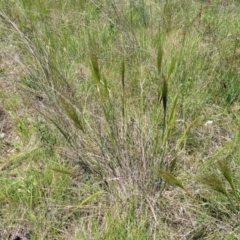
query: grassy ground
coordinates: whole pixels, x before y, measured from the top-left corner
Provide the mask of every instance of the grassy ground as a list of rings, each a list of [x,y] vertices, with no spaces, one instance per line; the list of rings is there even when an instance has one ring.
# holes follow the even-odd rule
[[[240,162],[240,77],[240,34],[239,30],[240,16],[240,6],[238,0],[184,1],[177,0],[159,1],[142,0],[134,1],[122,0],[80,1],[1,0],[0,5],[0,198],[0,239],[188,239],[240,239],[239,215],[240,197],[240,182],[239,178]]]

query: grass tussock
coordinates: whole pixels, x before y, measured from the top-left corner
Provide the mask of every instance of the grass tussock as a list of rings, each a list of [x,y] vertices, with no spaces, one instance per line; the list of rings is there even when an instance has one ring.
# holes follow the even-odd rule
[[[0,203],[1,209],[0,238],[61,239],[239,239],[240,233],[236,222],[238,218],[239,202],[239,117],[238,74],[239,36],[237,30],[240,6],[235,0],[227,3],[222,1],[192,2],[173,0],[161,3],[146,1],[69,1],[56,3],[51,1],[18,1],[13,2],[5,1],[0,2],[0,25],[1,41],[0,83],[1,87],[0,118],[0,166],[1,172]]]

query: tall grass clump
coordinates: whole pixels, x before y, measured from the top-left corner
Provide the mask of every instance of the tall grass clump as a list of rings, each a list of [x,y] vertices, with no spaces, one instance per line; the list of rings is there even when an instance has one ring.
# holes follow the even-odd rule
[[[147,106],[144,97],[144,88],[139,98],[139,102],[134,107],[130,104],[126,90],[125,62],[124,57],[119,67],[119,79],[121,86],[116,95],[116,91],[110,81],[102,74],[97,52],[89,47],[89,68],[91,72],[91,80],[87,92],[76,92],[68,78],[62,73],[57,64],[57,60],[51,49],[47,50],[40,42],[34,43],[3,12],[1,15],[4,20],[13,30],[18,37],[21,45],[29,52],[28,59],[32,64],[26,65],[26,74],[21,84],[26,96],[32,100],[37,110],[53,124],[66,140],[72,152],[76,157],[75,161],[89,174],[98,178],[109,187],[119,188],[119,193],[127,195],[136,190],[147,191],[155,185],[157,169],[165,168],[164,157],[167,142],[174,124],[177,98],[175,98],[169,120],[168,119],[168,81],[174,68],[175,61],[172,62],[166,77],[162,73],[161,67],[163,51],[162,47],[159,48],[157,60],[158,64],[159,84],[158,95],[155,106]],[[152,116],[156,116],[150,122]],[[155,133],[153,138],[151,133]]]
[[[160,47],[155,50],[157,85],[153,105],[148,104],[148,93],[144,87],[144,79],[138,78],[134,84],[136,86],[129,92],[131,74],[128,68],[130,64],[127,52],[123,49],[119,56],[117,73],[114,80],[104,74],[104,70],[100,55],[100,48],[96,41],[96,37],[92,33],[88,35],[87,53],[84,57],[87,63],[86,68],[88,74],[79,84],[77,79],[73,79],[67,69],[70,65],[64,61],[64,45],[71,41],[69,36],[65,39],[58,40],[58,35],[51,26],[40,30],[34,27],[29,32],[21,28],[21,19],[19,27],[4,11],[0,13],[6,28],[10,29],[15,38],[20,50],[24,52],[21,56],[20,62],[24,67],[24,77],[18,84],[26,101],[30,101],[35,110],[43,116],[47,122],[55,127],[61,135],[65,143],[61,148],[65,149],[59,153],[72,160],[78,167],[79,173],[99,183],[106,192],[114,194],[108,198],[133,199],[151,206],[150,200],[147,200],[150,192],[154,195],[157,190],[164,186],[158,172],[161,168],[167,170],[171,164],[165,161],[169,139],[174,126],[177,104],[177,95],[172,104],[169,92],[169,80],[174,70],[176,59],[172,60],[169,67],[164,66],[164,45],[159,43]],[[53,168],[53,171],[64,174],[71,175],[71,171]],[[40,13],[41,24],[42,18],[49,13]],[[139,57],[138,61],[147,55],[135,54]],[[138,68],[133,69],[140,76]],[[30,12],[25,12],[32,17]],[[25,20],[25,15],[20,16]],[[109,68],[113,67],[108,63]],[[152,214],[156,215],[152,209]],[[65,63],[68,67],[64,68]]]
[[[173,59],[166,74],[162,69],[164,45],[161,44],[155,55],[157,61],[158,88],[154,103],[151,107],[146,100],[147,93],[142,79],[138,80],[137,87],[140,92],[137,103],[131,104],[132,95],[136,92],[129,92],[126,88],[129,76],[126,76],[127,67],[126,60],[128,56],[123,53],[119,55],[123,58],[119,63],[118,78],[122,85],[116,85],[102,73],[100,60],[98,44],[91,39],[96,36],[91,37],[86,58],[89,62],[89,69],[91,74],[86,91],[78,92],[76,88],[76,83],[72,83],[70,78],[61,68],[61,57],[59,52],[54,50],[59,44],[64,46],[63,42],[58,43],[57,37],[50,25],[42,33],[33,28],[31,34],[24,33],[9,17],[6,13],[2,11],[1,18],[17,37],[18,43],[28,53],[21,62],[25,66],[26,73],[21,85],[27,97],[33,101],[35,107],[54,125],[67,141],[71,150],[75,155],[75,161],[88,173],[97,177],[109,187],[119,188],[119,193],[128,195],[132,192],[141,190],[145,192],[152,188],[156,187],[156,182],[159,182],[157,170],[167,168],[167,164],[164,159],[167,147],[167,143],[174,125],[177,102],[176,96],[168,116],[169,89],[168,82],[177,61]],[[144,5],[140,5],[138,10],[143,18],[143,26],[147,25]],[[134,18],[135,6],[131,7],[131,25]],[[47,12],[39,12],[40,19],[44,18],[50,14]],[[29,18],[35,16],[31,13]],[[45,41],[48,36],[48,43]]]
[[[224,23],[228,15],[222,1],[183,1],[171,0],[164,2],[142,0],[136,1],[57,1],[20,1],[2,1],[0,15],[3,40],[3,46],[7,46],[15,52],[14,60],[21,70],[18,77],[10,80],[12,89],[20,95],[25,113],[29,112],[34,126],[31,130],[36,137],[42,153],[38,155],[36,150],[28,152],[15,162],[20,163],[27,156],[36,154],[36,165],[24,172],[23,181],[17,181],[9,195],[7,190],[11,181],[4,179],[4,197],[15,204],[19,196],[12,193],[17,189],[24,189],[23,205],[35,211],[39,200],[40,210],[49,217],[41,228],[61,239],[180,239],[212,239],[224,232],[222,213],[218,206],[224,206],[230,223],[235,219],[239,201],[237,173],[239,156],[235,131],[239,124],[237,87],[239,44],[237,37],[227,34],[234,31]],[[25,137],[23,145],[29,141],[27,128],[21,119],[10,113],[16,124],[20,136]],[[54,206],[49,215],[42,209],[45,200],[46,193],[47,205]],[[44,158],[44,167],[34,170],[40,158]],[[25,197],[29,187],[32,191],[33,200]],[[55,219],[52,225],[46,227],[51,219]],[[38,179],[44,169],[43,179]],[[216,226],[222,230],[216,233]],[[210,227],[205,234],[205,226]],[[18,151],[25,150],[19,146]],[[231,163],[225,160],[232,158]],[[225,228],[230,229],[230,224]]]

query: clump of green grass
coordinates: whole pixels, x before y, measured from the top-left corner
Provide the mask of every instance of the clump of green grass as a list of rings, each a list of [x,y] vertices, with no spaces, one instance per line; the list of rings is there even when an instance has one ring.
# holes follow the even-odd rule
[[[22,216],[30,223],[36,238],[84,239],[114,238],[123,239],[169,238],[186,239],[201,237],[213,238],[222,234],[229,235],[226,231],[234,220],[234,211],[229,211],[227,201],[238,201],[238,184],[233,171],[223,162],[218,163],[218,171],[205,175],[205,184],[219,192],[206,199],[204,193],[210,190],[196,183],[196,176],[209,172],[209,167],[225,150],[237,161],[237,152],[231,152],[229,147],[224,147],[238,118],[224,113],[226,105],[221,102],[230,91],[231,99],[228,104],[238,104],[238,98],[232,92],[238,69],[233,65],[237,63],[238,45],[225,36],[232,29],[219,20],[217,13],[221,12],[222,19],[227,20],[228,16],[222,2],[211,1],[207,3],[195,1],[190,4],[183,1],[169,1],[165,4],[142,1],[117,3],[113,1],[83,1],[80,5],[73,1],[54,3],[47,1],[19,1],[15,3],[3,1],[0,5],[4,9],[0,12],[5,42],[12,42],[19,57],[18,62],[24,70],[19,80],[13,81],[21,98],[26,104],[25,108],[33,114],[30,133],[26,122],[14,115],[23,144],[19,148],[20,153],[4,169],[6,173],[18,167],[22,170],[27,165],[21,179],[19,173],[12,183],[6,175],[1,193],[2,204],[8,197],[14,207],[22,195],[22,205],[28,214],[16,212],[16,216]],[[225,69],[232,73],[226,75],[228,90],[217,92],[221,84],[212,79],[225,79]],[[28,144],[34,139],[29,136],[37,136],[39,150]],[[213,127],[204,128],[204,120],[213,118]],[[226,216],[229,222],[225,229],[220,227],[223,222],[222,215]],[[42,225],[36,225],[35,213],[39,213]],[[228,216],[212,203],[224,206]],[[229,56],[232,61],[227,67],[223,60]],[[201,233],[205,226],[210,227],[205,234]],[[221,229],[216,233],[216,224]],[[174,185],[179,188],[170,187],[167,183]],[[228,52],[228,43],[232,48]],[[19,194],[12,194],[19,189]],[[234,227],[232,234],[237,234]]]
[[[120,184],[120,189],[126,188],[125,183],[129,189],[137,186],[146,190],[152,185],[155,185],[155,167],[164,169],[163,155],[164,157],[167,142],[174,125],[177,97],[175,99],[168,123],[167,121],[168,81],[173,71],[176,61],[172,61],[165,78],[162,72],[162,64],[163,50],[161,46],[158,51],[158,61],[157,65],[159,77],[158,99],[154,108],[147,109],[144,102],[145,91],[140,96],[140,104],[137,104],[132,115],[131,111],[131,107],[127,100],[125,88],[125,61],[122,62],[122,68],[119,72],[122,83],[122,87],[121,94],[117,95],[113,98],[112,92],[116,91],[109,84],[109,80],[102,75],[97,55],[96,50],[90,49],[90,66],[92,74],[92,86],[96,89],[89,93],[89,97],[85,101],[85,106],[83,103],[84,98],[77,99],[73,88],[67,78],[58,70],[56,58],[49,54],[44,50],[44,46],[38,41],[34,44],[6,15],[2,14],[4,19],[13,29],[29,52],[34,64],[28,71],[28,76],[24,79],[25,90],[33,94],[35,103],[39,92],[46,100],[47,105],[43,110],[36,106],[55,126],[66,139],[78,157],[78,162],[88,171],[92,174],[96,174],[103,181],[107,181],[112,178],[120,178],[116,185]],[[158,125],[156,134],[153,138],[146,132],[146,128],[150,128]],[[96,101],[98,117],[91,108],[92,102]],[[120,110],[119,112],[118,102],[122,97],[122,115]],[[151,115],[158,115],[158,118],[153,119],[154,123],[149,122]],[[139,116],[137,122],[131,121],[135,113]],[[161,100],[163,104],[163,115],[161,112]],[[88,107],[89,98],[91,102]],[[161,121],[161,114],[163,117]]]

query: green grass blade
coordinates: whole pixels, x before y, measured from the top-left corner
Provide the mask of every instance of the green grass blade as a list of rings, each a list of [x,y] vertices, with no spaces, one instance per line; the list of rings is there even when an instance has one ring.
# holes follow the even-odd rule
[[[99,191],[95,193],[90,196],[84,200],[79,204],[76,206],[75,205],[75,209],[79,209],[80,208],[88,202],[92,200],[101,194],[102,194],[102,191]]]
[[[172,172],[173,172],[176,167],[177,161],[177,157],[176,157],[171,161],[169,169],[171,173]]]
[[[122,61],[121,72],[122,88],[122,113],[123,121],[125,121],[126,110],[125,101],[125,62],[124,57]],[[123,126],[125,125],[124,123]]]
[[[195,119],[188,125],[181,138],[178,140],[176,148],[178,150],[180,146],[181,146],[185,139],[187,134],[188,133],[190,129],[196,126],[201,122],[202,118],[201,116],[199,117],[198,117]]]
[[[157,62],[157,64],[158,74],[161,75],[162,66],[163,52],[164,54],[163,49],[161,44],[158,49]]]
[[[224,186],[223,185],[222,181],[220,180],[216,174],[207,174],[201,178],[202,182],[209,187],[214,190],[226,196],[228,196],[228,194]]]
[[[162,45],[159,45],[157,57],[157,67],[158,73],[160,77],[160,81],[162,77],[163,79],[164,77],[164,75],[162,73],[162,64],[163,54],[163,50]],[[159,104],[163,99],[162,100],[163,96],[163,89],[162,91],[163,86],[160,85],[158,91],[158,100]],[[164,81],[165,80],[161,81],[164,82]]]
[[[176,178],[170,173],[166,171],[160,170],[159,173],[160,177],[164,179],[166,181],[182,189],[194,200],[195,200],[195,199],[192,194],[188,189],[184,187],[181,181]]]
[[[168,70],[167,81],[169,79],[174,69],[176,64],[176,60],[178,59],[174,58],[173,58],[171,62],[170,66]]]
[[[170,115],[168,123],[168,127],[166,133],[164,137],[163,144],[167,141],[172,131],[172,130],[174,127],[176,115],[176,108],[178,99],[178,95],[176,95],[174,99],[173,106],[172,106]]]
[[[167,181],[168,182],[174,185],[183,189],[184,189],[184,187],[181,181],[174,177],[171,173],[161,170],[159,172],[160,177]]]
[[[102,191],[99,191],[95,193],[90,196],[82,201],[77,206],[73,206],[71,211],[70,212],[70,213],[65,216],[64,216],[63,220],[67,219],[74,214],[74,212],[78,209],[82,208],[83,206],[84,205],[88,202],[99,196],[101,193],[102,195]]]
[[[224,177],[227,181],[231,187],[234,193],[236,192],[235,185],[234,185],[232,176],[233,176],[231,169],[229,167],[227,162],[225,161],[219,161],[218,163],[218,167]]]
[[[70,138],[71,138],[69,134],[63,130],[63,128],[54,120],[50,118],[49,117],[50,122],[52,122],[58,130],[64,137],[68,143],[72,146],[72,144]]]
[[[63,169],[53,168],[49,168],[54,171],[62,174],[67,175],[75,176],[75,174],[73,172],[66,169],[61,168]]]
[[[91,68],[92,74],[94,78],[95,83],[98,84],[100,83],[101,79],[100,75],[100,71],[98,59],[96,55],[97,54],[92,53],[90,56],[91,64]]]
[[[59,101],[62,108],[68,117],[68,118],[72,120],[77,128],[84,132],[85,132],[84,120],[83,119],[77,112],[74,106],[64,98],[60,96],[59,97]]]
[[[206,168],[213,162],[217,159],[218,156],[224,152],[224,151],[229,149],[232,148],[233,144],[233,142],[228,142],[218,151],[216,151],[218,152],[214,154],[208,161],[203,164],[203,167]]]
[[[166,122],[167,110],[168,92],[168,83],[166,78],[165,77],[164,75],[163,77],[163,81],[162,96],[161,98],[163,102],[163,108],[164,112],[163,121],[163,138],[164,136],[166,126]]]
[[[167,107],[168,95],[168,83],[166,78],[164,76],[163,81],[162,96],[163,105],[164,111],[164,117],[166,118]]]

